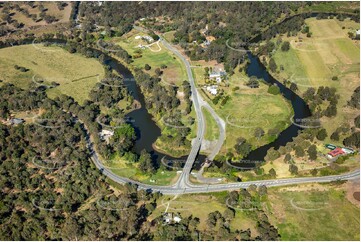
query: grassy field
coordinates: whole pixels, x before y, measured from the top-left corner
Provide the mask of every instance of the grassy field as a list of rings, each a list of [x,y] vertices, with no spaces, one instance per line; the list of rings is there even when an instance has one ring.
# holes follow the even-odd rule
[[[166,211],[167,206],[168,208],[167,212],[180,213],[182,217],[187,217],[191,215],[200,219],[200,229],[206,229],[206,221],[209,213],[216,211],[223,213],[227,207],[225,201],[226,192],[222,193],[198,194],[187,195],[183,195],[175,197],[173,196],[163,196],[160,200],[156,209],[152,214],[149,219],[153,219],[159,216]],[[250,216],[246,212],[240,211],[236,211],[235,217],[230,225],[231,230],[242,229],[246,229],[251,228],[252,236],[254,236],[256,232],[255,228],[256,226],[256,221]]]
[[[139,39],[135,39],[136,36],[145,36],[146,34],[133,29],[132,31],[128,33],[122,37],[113,39],[118,44],[123,48],[128,51],[129,55],[134,55],[136,51],[140,51],[142,57],[134,59],[133,66],[140,68],[144,68],[145,64],[149,64],[152,68],[147,72],[153,75],[156,68],[160,68],[162,65],[166,65],[168,67],[162,70],[163,72],[162,78],[165,85],[167,84],[180,86],[184,80],[187,80],[186,73],[184,66],[179,58],[169,51],[160,43],[158,44],[156,43],[147,48],[140,50],[139,45],[147,45],[146,41]]]
[[[49,2],[35,2],[34,4],[34,8],[30,7],[29,5],[24,3],[20,3],[19,6],[24,9],[28,10],[29,14],[36,14],[38,19],[41,17],[39,15],[41,12],[38,7],[41,3],[47,11],[45,12],[47,15],[54,16],[58,21],[53,23],[62,23],[69,22],[70,15],[71,11],[71,5],[68,1],[68,5],[64,7],[64,10],[59,10],[56,4],[57,3]],[[14,14],[12,18],[16,20],[20,23],[24,23],[26,27],[47,25],[45,21],[46,20],[36,21],[35,21],[31,18],[29,18],[22,13],[14,10],[10,12]]]
[[[268,189],[270,209],[268,213],[272,222],[278,227],[282,240],[359,240],[360,236],[359,232],[360,220],[359,215],[360,211],[358,207],[352,204],[346,197],[346,191],[337,187],[334,188],[329,185],[316,186],[311,185],[305,190],[305,186],[280,188],[272,188]]]
[[[217,124],[213,117],[209,112],[208,110],[204,109],[202,111],[204,115],[206,123],[204,138],[204,139],[212,141],[217,139],[219,136],[219,129]]]
[[[53,80],[61,85],[48,90],[49,97],[53,98],[61,94],[65,94],[71,96],[77,101],[81,103],[88,98],[88,94],[95,84],[99,81],[98,78],[103,78],[104,74],[104,68],[97,60],[83,57],[79,54],[71,54],[59,47],[45,47],[39,44],[35,45],[24,45],[0,49],[0,69],[2,70],[0,74],[0,79],[6,82],[10,82],[22,88],[28,88],[34,79],[36,82],[42,79],[45,84],[50,84]],[[14,64],[29,69],[26,73],[15,69]]]
[[[272,225],[276,226],[281,236],[281,240],[359,240],[359,207],[349,201],[348,194],[359,190],[359,186],[350,189],[350,183],[337,185],[325,184],[312,184],[274,188],[268,188],[268,195],[259,207],[266,213]],[[223,213],[227,207],[226,202],[227,191],[222,193],[194,194],[175,196],[163,196],[158,200],[156,209],[149,218],[151,220],[159,216],[166,211],[180,214],[183,218],[191,215],[200,219],[200,230],[206,229],[206,221],[209,213],[216,211]],[[232,231],[237,229],[242,230],[250,228],[253,236],[257,236],[257,211],[235,210],[235,216],[230,225]]]
[[[285,129],[290,123],[289,119],[294,114],[291,105],[280,95],[272,95],[267,92],[268,88],[267,84],[261,83],[259,88],[249,88],[244,84],[250,79],[243,72],[239,72],[237,67],[234,75],[230,77],[227,81],[228,86],[223,82],[219,84],[218,92],[224,92],[224,95],[230,95],[229,101],[222,107],[219,103],[215,106],[211,101],[215,98],[205,90],[201,90],[202,86],[206,84],[204,77],[204,66],[212,67],[217,63],[197,62],[192,62],[193,69],[192,69],[197,85],[200,90],[199,92],[204,98],[214,109],[217,113],[226,123],[226,140],[221,150],[224,155],[228,150],[232,150],[236,142],[237,138],[242,137],[246,138],[255,148],[271,142],[274,137],[264,136],[259,139],[254,137],[254,132],[257,127],[261,127],[266,133],[270,129],[278,127],[281,130]],[[218,131],[214,126],[212,121],[206,116],[206,122],[207,128],[206,133],[207,137],[215,137],[213,133]],[[234,88],[238,88],[236,91]]]
[[[178,175],[176,171],[169,171],[164,169],[160,169],[154,174],[146,174],[142,172],[138,169],[137,164],[128,163],[124,160],[120,158],[116,158],[110,162],[104,164],[105,166],[110,168],[113,173],[120,176],[125,177],[142,182],[147,184],[160,185],[170,185],[174,183],[177,179]]]
[[[301,43],[297,37],[282,37],[283,40],[288,40],[291,44],[291,48],[288,52],[276,51],[274,58],[278,66],[283,65],[285,71],[281,71],[277,74],[280,78],[290,80],[298,84],[300,92],[304,92],[307,88],[311,87],[328,86],[336,88],[340,98],[337,108],[338,112],[337,116],[333,118],[322,118],[322,124],[330,135],[335,129],[341,125],[352,122],[359,112],[346,107],[345,106],[355,88],[359,86],[360,64],[360,54],[359,41],[351,40],[348,36],[348,31],[354,31],[359,28],[360,24],[349,20],[340,21],[335,19],[328,19],[318,20],[311,18],[306,20],[312,34],[312,38],[308,38],[301,34],[297,35],[304,37]],[[332,76],[337,76],[339,81],[332,81]],[[326,138],[326,142],[331,141]]]

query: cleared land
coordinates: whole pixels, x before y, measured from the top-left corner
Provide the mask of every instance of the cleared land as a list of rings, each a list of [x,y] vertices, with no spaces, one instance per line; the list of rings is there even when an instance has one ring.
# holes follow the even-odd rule
[[[149,44],[141,39],[136,39],[137,36],[147,36],[147,34],[134,29],[122,37],[113,39],[113,40],[123,48],[128,51],[129,54],[133,56],[139,53],[142,57],[138,58],[134,58],[134,62],[131,64],[139,68],[144,68],[145,64],[148,64],[153,68],[147,72],[152,74],[155,74],[154,70],[157,68],[161,68],[162,65],[166,65],[168,68],[162,69],[163,73],[162,78],[164,85],[174,85],[181,86],[182,82],[187,79],[185,69],[182,63],[175,55],[170,52],[160,43],[155,43],[148,47],[144,47],[144,49],[139,48],[139,44],[145,46]]]
[[[246,138],[252,145],[255,148],[271,142],[274,138],[267,135],[268,130],[276,127],[283,131],[290,123],[290,117],[294,114],[291,105],[280,95],[272,95],[267,92],[268,88],[267,84],[261,83],[259,88],[250,88],[245,85],[249,78],[243,73],[238,72],[237,67],[235,74],[226,81],[219,84],[218,93],[223,92],[225,96],[229,94],[230,98],[225,105],[221,106],[221,100],[216,106],[211,102],[215,98],[202,87],[206,84],[204,77],[204,66],[213,67],[207,63],[195,62],[192,69],[201,94],[208,103],[210,103],[219,116],[226,122],[226,140],[221,150],[221,154],[225,154],[228,150],[232,150],[236,142],[237,138],[242,137]],[[214,126],[206,117],[206,131],[207,137],[212,137],[211,133],[215,132]],[[255,138],[254,134],[256,127],[261,127],[267,134],[260,138]],[[197,67],[198,63],[201,67]],[[224,84],[227,82],[228,86]]]
[[[267,215],[271,223],[277,227],[281,236],[281,240],[359,240],[359,207],[348,200],[347,196],[348,192],[352,195],[355,191],[359,191],[359,185],[350,189],[349,182],[345,184],[313,184],[275,188],[269,188],[267,197],[260,203],[260,207]],[[153,219],[161,215],[166,211],[180,214],[182,218],[186,217],[191,215],[200,219],[200,229],[203,230],[207,228],[206,221],[209,213],[216,211],[223,213],[227,207],[226,202],[227,192],[221,193],[182,195],[176,197],[172,196],[164,196],[159,199],[158,206],[152,214],[149,219]],[[236,229],[243,230],[250,228],[253,236],[257,235],[257,210],[235,210],[235,216],[230,225],[231,231]]]
[[[191,215],[200,219],[200,228],[204,231],[207,227],[206,222],[208,214],[215,211],[218,211],[222,213],[226,210],[227,207],[225,202],[227,193],[222,193],[202,194],[186,195],[182,195],[177,197],[171,196],[163,196],[160,201],[156,209],[152,214],[149,219],[153,219],[165,212],[168,206],[168,212],[179,213],[182,217],[186,217]],[[246,212],[236,211],[235,217],[232,221],[230,225],[231,230],[241,229],[245,230],[251,227],[252,235],[253,236],[257,235],[256,226],[257,221],[253,218],[252,214],[250,215]]]
[[[70,2],[67,2],[68,6],[65,6],[63,10],[59,10],[55,2],[40,2],[36,1],[35,3],[34,1],[33,7],[32,7],[25,3],[16,3],[17,4],[23,9],[28,11],[30,15],[36,15],[37,17],[35,20],[26,16],[25,14],[19,11],[14,10],[9,13],[13,14],[12,19],[16,20],[20,23],[24,23],[26,28],[27,27],[38,26],[49,25],[45,22],[46,21],[41,19],[39,15],[41,11],[39,8],[40,4],[41,5],[46,9],[45,14],[48,15],[55,17],[58,21],[54,22],[55,23],[60,23],[69,22],[70,15],[72,7]],[[14,6],[15,3],[10,3]]]
[[[174,183],[177,179],[178,175],[176,171],[171,171],[164,169],[158,169],[155,174],[149,174],[151,173],[146,174],[139,170],[136,163],[132,164],[120,158],[116,158],[111,161],[107,163],[104,163],[104,165],[110,167],[111,170],[117,175],[139,181],[147,184],[158,185],[169,185]]]
[[[301,34],[296,37],[282,37],[282,40],[289,40],[292,46],[288,52],[282,52],[279,48],[273,56],[278,66],[284,65],[284,71],[280,71],[277,75],[281,78],[293,81],[298,85],[301,93],[310,87],[328,86],[336,88],[340,98],[337,108],[337,116],[332,118],[322,118],[322,124],[330,135],[338,126],[351,122],[359,114],[358,110],[353,110],[345,106],[350,98],[355,88],[359,86],[360,64],[360,54],[359,41],[351,40],[348,36],[348,32],[353,31],[359,28],[359,24],[349,20],[340,21],[335,19],[328,19],[318,20],[314,18],[306,19],[306,23],[309,27],[313,37],[308,38]],[[337,82],[332,80],[333,76],[339,77]],[[303,37],[302,42],[297,37]],[[342,142],[342,139],[340,139],[339,146]],[[331,141],[326,138],[326,142]]]
[[[0,74],[0,79],[5,82],[9,82],[23,88],[28,88],[33,81],[33,76],[35,81],[44,80],[44,84],[49,84],[54,81],[60,84],[60,85],[47,91],[50,98],[53,98],[61,94],[65,94],[71,96],[80,103],[87,99],[90,91],[100,79],[104,77],[104,68],[97,60],[83,57],[79,54],[71,54],[59,47],[45,47],[40,44],[34,45],[24,45],[0,49],[0,69],[2,70]],[[27,72],[22,72],[14,68],[15,64],[29,69]]]
[[[282,240],[359,240],[360,236],[359,232],[360,220],[359,215],[360,211],[358,207],[347,200],[346,195],[345,185],[316,185],[310,185],[294,186],[283,188],[270,188],[268,192],[269,207],[270,209],[268,212],[270,220],[278,227]]]

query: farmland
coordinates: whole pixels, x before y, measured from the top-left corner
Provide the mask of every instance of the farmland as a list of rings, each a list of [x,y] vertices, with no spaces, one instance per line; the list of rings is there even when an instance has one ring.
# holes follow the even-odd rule
[[[356,117],[359,112],[346,106],[347,103],[356,87],[359,86],[359,77],[360,71],[359,64],[360,54],[359,41],[351,40],[348,36],[348,32],[354,31],[359,28],[359,24],[347,19],[343,21],[332,19],[326,19],[318,20],[314,18],[306,19],[306,23],[309,27],[312,35],[309,39],[299,32],[298,36],[290,37],[281,36],[283,41],[288,40],[291,45],[290,51],[284,52],[278,49],[273,56],[278,67],[283,66],[284,70],[277,72],[277,76],[281,79],[289,80],[297,84],[300,92],[304,92],[307,88],[312,87],[317,88],[321,86],[335,87],[340,97],[337,107],[338,114],[332,118],[323,117],[321,120],[322,125],[330,135],[338,126],[348,123]],[[337,80],[331,80],[337,76]],[[326,141],[331,141],[327,138]]]
[[[0,79],[5,82],[9,82],[23,88],[29,88],[29,84],[39,83],[39,80],[43,80],[45,84],[50,85],[51,81],[60,84],[54,88],[48,90],[49,97],[53,98],[61,94],[65,94],[70,96],[80,103],[87,99],[90,91],[100,79],[104,77],[104,68],[97,60],[83,57],[79,54],[71,54],[59,47],[45,47],[40,44],[34,45],[23,45],[0,49],[0,67],[2,71],[0,75]],[[15,65],[27,68],[27,72],[22,72],[14,68]]]

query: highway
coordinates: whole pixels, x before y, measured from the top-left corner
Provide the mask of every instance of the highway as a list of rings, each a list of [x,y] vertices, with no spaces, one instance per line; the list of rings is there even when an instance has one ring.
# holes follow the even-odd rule
[[[220,128],[220,136],[215,149],[208,157],[213,159],[220,149],[225,139],[225,123],[205,101],[200,96],[196,87],[189,62],[180,52],[163,39],[160,39],[164,46],[170,50],[182,60],[186,68],[187,74],[191,88],[192,94],[191,98],[193,102],[197,118],[198,124],[197,136],[196,137],[191,150],[181,174],[175,184],[167,186],[161,186],[146,184],[116,175],[108,168],[104,166],[94,148],[90,136],[89,132],[85,126],[87,146],[92,156],[92,160],[97,168],[106,176],[110,179],[121,184],[129,183],[136,184],[140,190],[141,189],[150,190],[154,192],[160,192],[163,194],[170,194],[201,193],[237,190],[241,188],[246,188],[253,184],[259,186],[264,185],[269,187],[318,182],[328,182],[340,180],[351,180],[359,177],[360,173],[359,169],[345,174],[319,177],[312,177],[292,178],[265,180],[220,184],[192,184],[189,179],[190,173],[194,162],[200,149],[205,130],[205,120],[201,108],[204,107],[210,112]]]

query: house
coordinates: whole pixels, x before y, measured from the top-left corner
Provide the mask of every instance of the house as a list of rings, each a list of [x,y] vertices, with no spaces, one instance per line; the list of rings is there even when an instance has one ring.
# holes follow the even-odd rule
[[[355,152],[352,148],[348,148],[345,147],[341,148],[344,153],[347,154],[353,154]]]
[[[201,47],[204,48],[210,45],[212,41],[214,41],[216,38],[213,36],[206,36],[206,40],[201,44]]]
[[[109,139],[114,135],[114,131],[107,130],[103,129],[99,134],[101,139],[107,141],[105,142],[109,142]]]
[[[178,223],[182,220],[180,216],[172,213],[170,212],[165,212],[163,215],[163,222],[167,224],[169,224],[174,223],[172,222]]]
[[[222,71],[214,71],[210,73],[209,78],[214,80],[215,79],[217,83],[220,83],[222,80],[222,76],[226,76],[226,72]]]
[[[340,148],[338,147],[328,153],[327,156],[329,159],[333,159],[336,158],[341,155],[343,155],[346,153]]]
[[[206,90],[213,95],[217,95],[218,91],[217,88],[219,87],[216,85],[210,85],[212,86],[208,86],[207,85]]]
[[[149,42],[153,42],[154,40],[152,37],[148,36],[143,36],[142,38]]]
[[[14,118],[13,118],[9,120],[11,126],[12,125],[16,125],[24,123],[26,121],[24,119]]]

